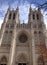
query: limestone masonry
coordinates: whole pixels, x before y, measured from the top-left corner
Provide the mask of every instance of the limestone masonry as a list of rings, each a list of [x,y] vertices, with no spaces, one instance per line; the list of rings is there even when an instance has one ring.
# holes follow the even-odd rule
[[[43,16],[40,9],[38,9],[34,11],[33,11],[31,7],[29,8],[28,23],[24,23],[24,21],[21,25],[20,21],[19,16],[19,9],[17,6],[16,10],[11,10],[9,7],[6,14],[5,15],[3,23],[1,27],[0,34],[0,65],[47,65],[47,32],[44,22]]]

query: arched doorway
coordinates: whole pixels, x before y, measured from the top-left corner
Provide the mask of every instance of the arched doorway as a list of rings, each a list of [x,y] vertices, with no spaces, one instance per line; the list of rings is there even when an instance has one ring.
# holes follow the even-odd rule
[[[23,53],[21,53],[18,57],[17,65],[27,65],[28,62],[27,55]]]
[[[0,65],[7,65],[7,58],[4,56],[3,56],[0,61]]]

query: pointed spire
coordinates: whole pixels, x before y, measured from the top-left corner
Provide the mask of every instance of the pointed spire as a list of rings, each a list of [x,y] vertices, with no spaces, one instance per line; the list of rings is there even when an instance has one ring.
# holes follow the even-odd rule
[[[16,23],[19,23],[19,8],[17,5],[16,12],[16,17],[18,18],[18,22],[17,20]]]
[[[32,12],[31,4],[29,10],[28,22],[30,25],[31,22],[31,18],[33,17],[31,17],[33,10]]]
[[[10,5],[8,8],[8,12],[10,9]]]
[[[19,11],[19,7],[17,5],[16,11]]]
[[[39,8],[38,6],[38,11],[42,12],[41,11],[40,6]]]
[[[16,14],[17,12],[19,17],[19,7],[17,5],[16,12]]]
[[[31,15],[32,11],[31,5],[30,4],[29,13],[29,17]]]
[[[30,13],[32,11],[31,4],[29,9]]]
[[[30,4],[30,8],[31,10],[31,6]]]
[[[7,10],[7,14],[10,10],[10,5]]]

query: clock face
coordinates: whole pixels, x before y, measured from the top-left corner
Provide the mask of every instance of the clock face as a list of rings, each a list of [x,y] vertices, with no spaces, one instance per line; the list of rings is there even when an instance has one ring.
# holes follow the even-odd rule
[[[21,43],[25,43],[28,39],[27,35],[23,33],[19,36],[19,40]]]

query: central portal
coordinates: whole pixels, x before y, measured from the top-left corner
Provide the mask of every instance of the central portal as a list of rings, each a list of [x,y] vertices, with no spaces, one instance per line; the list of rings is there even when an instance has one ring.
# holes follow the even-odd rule
[[[26,63],[18,63],[18,65],[26,65]]]

